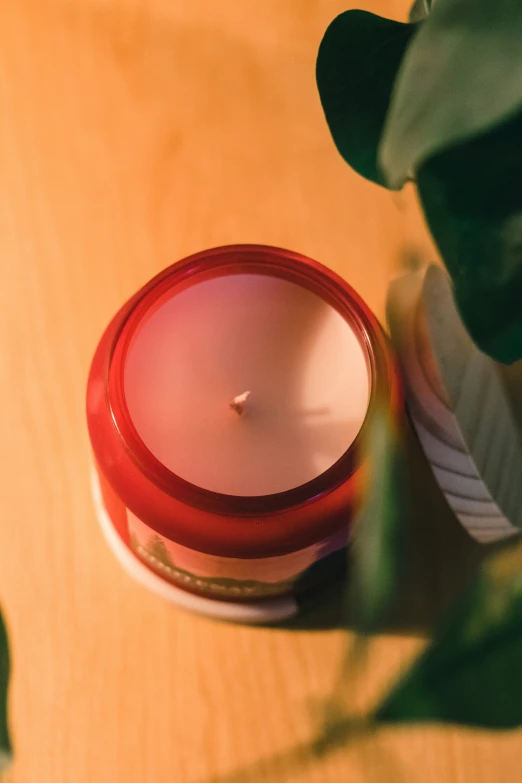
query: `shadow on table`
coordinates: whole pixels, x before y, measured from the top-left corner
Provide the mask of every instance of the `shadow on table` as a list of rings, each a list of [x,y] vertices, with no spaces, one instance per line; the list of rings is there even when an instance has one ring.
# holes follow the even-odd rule
[[[320,734],[314,739],[302,742],[267,757],[224,774],[203,779],[198,783],[266,783],[270,781],[299,780],[297,773],[308,773],[311,768],[333,752],[351,750],[351,761],[363,769],[364,779],[367,783],[404,783],[405,768],[402,759],[400,764],[387,747],[380,741],[376,728],[365,721],[351,718],[341,718],[326,737]]]
[[[405,524],[404,572],[401,587],[387,621],[380,633],[403,633],[429,635],[434,625],[460,591],[470,580],[480,562],[494,550],[492,546],[481,545],[471,539],[449,508],[433,476],[414,433],[408,428],[406,444],[411,481],[411,506]],[[343,555],[344,562],[331,563],[332,567],[336,566],[340,575],[312,597],[302,599],[302,610],[298,617],[286,624],[286,628],[296,630],[320,630],[351,627],[345,604],[346,588],[349,568]]]
[[[409,430],[406,445],[411,473],[411,511],[405,525],[405,575],[394,609],[381,633],[430,635],[434,625],[472,576],[483,559],[499,546],[481,546],[470,538],[448,507],[436,483],[414,434]],[[399,760],[380,737],[379,726],[363,717],[340,714],[339,718],[328,724],[320,724],[310,739],[223,775],[208,778],[200,783],[262,783],[267,780],[285,780],[309,769],[336,751],[350,751],[352,761],[361,768],[367,783],[399,783],[417,778],[417,771],[408,768],[403,757]],[[321,630],[351,627],[344,603],[348,575],[346,567],[337,580],[304,604],[302,614],[284,627],[295,630]],[[335,682],[332,691],[335,706],[337,688]],[[336,682],[347,674],[341,669]],[[337,706],[343,705],[342,693]],[[345,664],[350,664],[350,658],[345,658]],[[519,373],[522,379],[522,362]]]
[[[450,511],[434,479],[412,431],[407,436],[408,461],[411,466],[411,512],[405,524],[405,573],[401,589],[393,612],[387,624],[380,632],[394,634],[403,633],[429,635],[434,624],[469,579],[491,547],[482,547],[471,539]],[[362,717],[339,714],[339,718],[328,725],[318,722],[317,733],[305,741],[219,776],[211,777],[199,783],[262,783],[267,780],[298,779],[298,773],[306,774],[316,765],[337,751],[350,752],[352,762],[361,769],[367,783],[401,783],[406,779],[412,779],[403,759],[399,761],[380,738],[379,727]],[[304,600],[301,614],[294,620],[285,624],[283,628],[293,630],[320,630],[351,627],[344,605],[348,575],[344,556],[344,573],[309,600]],[[338,688],[334,682],[331,694],[334,698]],[[345,677],[342,667],[337,679]],[[341,693],[338,707],[344,701]],[[347,657],[344,664],[352,665]],[[328,697],[323,706],[328,707]]]

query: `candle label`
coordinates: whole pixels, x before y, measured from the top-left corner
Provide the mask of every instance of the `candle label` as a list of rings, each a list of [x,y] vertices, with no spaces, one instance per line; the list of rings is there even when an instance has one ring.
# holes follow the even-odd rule
[[[147,565],[174,583],[197,592],[226,597],[261,597],[278,595],[290,592],[298,578],[309,568],[323,558],[347,546],[348,529],[336,533],[304,549],[284,555],[264,558],[244,559],[214,556],[187,548],[160,535],[127,510],[128,529],[133,550]]]

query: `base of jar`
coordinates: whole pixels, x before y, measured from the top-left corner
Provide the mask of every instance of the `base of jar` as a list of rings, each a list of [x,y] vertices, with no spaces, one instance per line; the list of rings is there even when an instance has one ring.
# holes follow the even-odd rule
[[[172,584],[153,572],[125,546],[116,530],[104,505],[96,469],[91,469],[91,488],[94,506],[100,527],[107,543],[120,565],[133,579],[152,592],[186,610],[217,619],[244,624],[271,624],[284,621],[296,615],[299,608],[296,600],[292,597],[273,598],[251,603],[234,603],[196,595]]]

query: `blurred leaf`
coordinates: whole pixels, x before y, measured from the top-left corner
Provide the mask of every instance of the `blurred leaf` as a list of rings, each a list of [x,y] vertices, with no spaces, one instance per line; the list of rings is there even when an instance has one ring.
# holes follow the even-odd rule
[[[408,50],[399,72],[386,121],[379,158],[389,186],[399,188],[412,170],[416,171],[420,164],[436,153],[492,128],[495,124],[506,120],[522,106],[522,3],[518,0],[437,0]]]
[[[455,723],[492,729],[511,729],[522,725],[522,582],[522,545],[518,544],[517,548],[495,556],[482,567],[479,575],[436,634],[434,639],[403,679],[395,686],[375,713],[376,720],[383,723],[430,721]]]
[[[396,423],[391,420],[387,410],[383,409],[377,413],[370,428],[366,445],[366,454],[369,473],[368,477],[365,502],[355,525],[351,549],[351,572],[349,600],[350,620],[354,629],[364,634],[376,631],[396,595],[404,559],[404,528],[406,468],[405,459]]]
[[[455,285],[456,300],[464,321],[471,335],[481,349],[499,361],[510,362],[522,357],[522,155],[522,112],[495,129],[433,157],[417,171],[418,192],[428,224]]]
[[[495,586],[503,590],[510,585],[513,581],[517,581],[522,573],[522,543],[517,539],[515,545],[511,544],[488,558],[483,565],[483,569]]]
[[[10,764],[12,760],[12,750],[9,733],[7,710],[7,702],[10,673],[10,661],[8,637],[5,625],[2,617],[0,613],[0,772],[7,768]]]
[[[371,421],[366,440],[363,444],[363,461],[367,467],[365,500],[355,523],[350,550],[349,571],[346,598],[346,624],[357,633],[348,637],[339,668],[329,697],[321,706],[321,730],[319,743],[327,747],[335,744],[339,728],[350,723],[361,724],[361,717],[346,716],[346,705],[355,692],[362,665],[365,661],[370,635],[377,631],[397,595],[405,554],[403,535],[404,525],[406,466],[402,443],[396,421],[392,419],[387,407],[381,407]]]
[[[322,104],[333,139],[340,153],[353,169],[363,176],[379,184],[386,184],[377,164],[377,153],[396,75],[405,52],[416,29],[415,25],[402,24],[364,11],[352,10],[339,15],[329,26],[320,45],[317,62],[317,83]]]

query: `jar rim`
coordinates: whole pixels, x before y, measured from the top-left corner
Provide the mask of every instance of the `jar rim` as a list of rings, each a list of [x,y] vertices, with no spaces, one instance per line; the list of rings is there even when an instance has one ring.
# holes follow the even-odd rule
[[[359,467],[360,446],[379,400],[390,398],[391,372],[385,348],[385,339],[379,324],[364,302],[348,283],[326,267],[301,254],[275,247],[254,244],[224,246],[201,251],[173,264],[154,278],[139,291],[122,321],[110,347],[105,389],[112,423],[128,455],[147,479],[163,492],[189,506],[213,513],[250,517],[285,511],[317,500],[335,490],[352,476]],[[148,448],[138,433],[130,415],[124,393],[124,373],[126,357],[133,337],[144,321],[175,288],[179,292],[200,282],[220,276],[245,273],[272,276],[297,284],[313,293],[335,309],[351,327],[365,355],[369,379],[369,398],[365,418],[355,438],[337,461],[325,471],[303,484],[274,494],[247,496],[225,494],[206,489],[191,483],[166,467]]]

